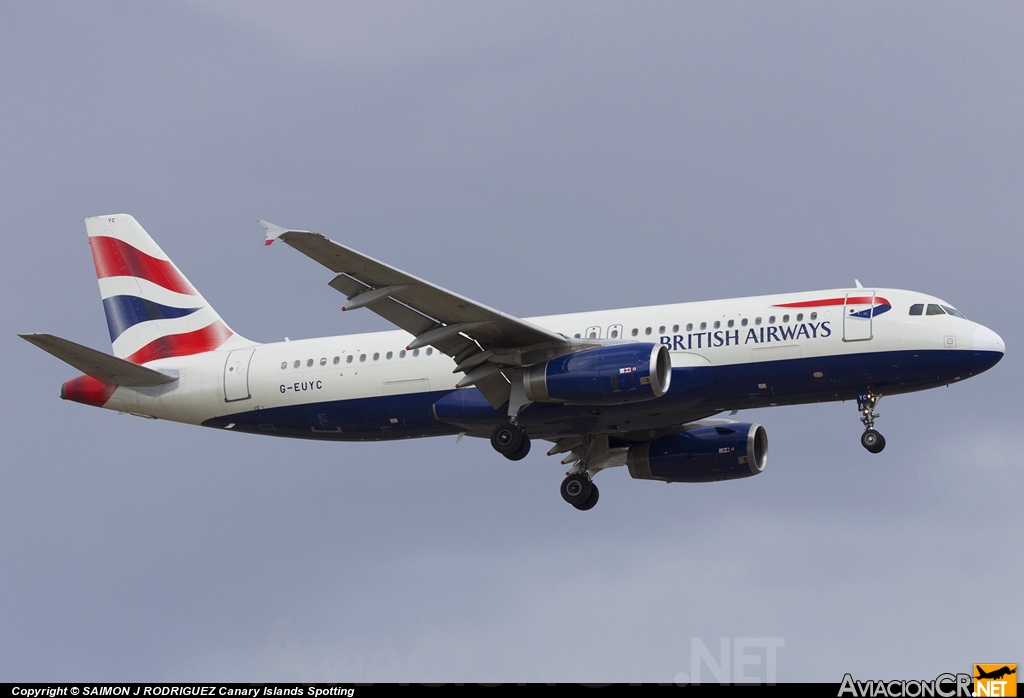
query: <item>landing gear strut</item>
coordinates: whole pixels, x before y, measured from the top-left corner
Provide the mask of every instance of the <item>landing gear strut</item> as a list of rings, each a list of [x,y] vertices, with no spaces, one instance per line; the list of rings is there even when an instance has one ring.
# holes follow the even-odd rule
[[[871,453],[880,453],[884,448],[886,443],[884,438],[874,427],[874,420],[880,416],[874,410],[883,395],[865,391],[857,394],[857,400],[858,409],[861,413],[861,420],[865,427],[861,440],[862,446]]]
[[[493,448],[510,460],[516,461],[525,458],[530,451],[531,443],[529,438],[517,423],[510,421],[496,427],[491,436],[491,443]]]

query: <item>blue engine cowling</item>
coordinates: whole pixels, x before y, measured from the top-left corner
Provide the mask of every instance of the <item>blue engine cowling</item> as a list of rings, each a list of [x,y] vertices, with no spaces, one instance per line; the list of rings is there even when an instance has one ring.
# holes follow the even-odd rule
[[[555,402],[584,405],[609,405],[651,400],[662,396],[668,391],[671,380],[671,361],[667,347],[661,344],[641,343],[629,343],[584,350],[527,368],[523,378],[526,397],[533,402]]]
[[[631,476],[636,479],[658,480],[668,482],[707,482],[743,478],[758,474],[765,468],[768,446],[766,431],[760,424],[729,423],[720,425],[696,427],[632,446],[627,453],[627,465]]]

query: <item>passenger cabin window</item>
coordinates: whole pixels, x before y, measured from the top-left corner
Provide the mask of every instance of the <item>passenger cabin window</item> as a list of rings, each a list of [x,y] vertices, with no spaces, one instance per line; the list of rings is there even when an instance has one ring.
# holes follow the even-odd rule
[[[645,330],[645,335],[651,335],[652,333],[652,329],[651,327],[647,327]]]
[[[796,320],[797,322],[801,322],[803,319],[803,314],[801,313],[796,316]]]
[[[782,320],[784,324],[789,322],[790,316],[787,314],[788,315],[784,315]]]
[[[707,323],[705,322],[701,322],[699,328],[701,331],[706,330],[707,326]]]
[[[762,320],[761,317],[757,317],[756,319],[755,317],[755,325],[761,325]]]
[[[297,369],[298,368],[301,366],[301,362],[300,360],[296,360],[293,365],[293,367]]]
[[[812,312],[809,319],[813,322],[814,321],[817,319],[817,314],[816,312]]]
[[[665,334],[666,328],[665,326],[660,326],[659,329],[659,334]]]
[[[388,351],[386,354],[386,358],[387,360],[391,360],[393,357],[393,353],[392,351]]]
[[[768,322],[771,326],[771,324],[775,324],[776,317],[774,316],[770,316],[768,320]]]
[[[686,330],[687,332],[691,332],[693,329],[693,325],[692,323],[688,323],[686,326]]]
[[[334,365],[338,365],[340,362],[340,358],[339,356],[335,356],[333,359],[333,363]]]
[[[430,347],[426,349],[426,355],[428,356],[432,355],[433,351],[433,349],[434,348]]]
[[[360,363],[361,362],[365,362],[366,360],[366,354],[361,354],[359,358]]]
[[[734,320],[730,319],[727,323],[727,327],[731,329],[734,325]]]
[[[677,324],[675,326],[674,324],[672,331],[674,332],[672,333],[677,333],[679,331],[679,327],[681,327]]]
[[[399,353],[399,358],[405,358],[406,356],[406,350],[401,350]]]
[[[378,361],[380,357],[380,356],[379,352],[375,352],[373,355],[373,361]]]
[[[352,363],[353,361],[353,355],[348,355],[346,358],[346,362],[348,363]]]
[[[287,362],[282,362],[281,367],[282,370],[285,370],[287,367]]]
[[[718,329],[720,326],[720,321],[715,321],[713,325],[714,329]]]
[[[919,303],[917,304],[913,304],[910,308],[909,314],[912,316],[919,316],[923,314],[924,304]]]
[[[747,318],[743,318],[741,321],[741,326],[746,327],[748,324],[748,320]]]
[[[634,328],[635,329],[632,329],[631,334],[634,338],[635,337],[638,335],[638,328]]]
[[[418,357],[420,352],[420,350],[418,349],[414,349],[412,353],[413,357]]]
[[[306,364],[307,366],[308,367],[312,367],[314,362],[313,359],[308,359]]]
[[[940,305],[936,304],[928,304],[926,312],[926,315],[941,315],[945,313]]]
[[[327,362],[327,360],[324,356],[320,361],[320,366],[326,366]]]

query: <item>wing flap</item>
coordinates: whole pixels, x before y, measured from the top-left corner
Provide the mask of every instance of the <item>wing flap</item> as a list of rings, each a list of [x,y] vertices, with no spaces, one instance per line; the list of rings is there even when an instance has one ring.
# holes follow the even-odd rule
[[[367,306],[374,312],[398,327],[408,332],[416,338],[441,326],[438,322],[407,306],[389,297]],[[460,335],[456,335],[430,343],[445,354],[454,357],[476,344]],[[328,284],[350,298],[365,292],[369,289],[367,285],[343,274],[340,274]]]
[[[23,334],[19,336],[82,372],[105,384],[138,387],[156,386],[176,381],[177,377],[150,369],[53,335],[39,333],[37,334]]]

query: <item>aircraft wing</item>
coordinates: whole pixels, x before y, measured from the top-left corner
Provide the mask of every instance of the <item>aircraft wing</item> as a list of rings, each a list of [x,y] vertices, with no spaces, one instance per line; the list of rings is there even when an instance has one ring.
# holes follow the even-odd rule
[[[540,349],[569,346],[571,342],[564,336],[503,313],[390,266],[333,241],[318,233],[289,230],[261,220],[260,224],[267,230],[267,244],[279,239],[338,274],[329,284],[350,299],[343,310],[366,307],[415,336],[408,348],[413,349],[429,345],[454,358],[460,369],[467,372],[481,366],[473,382],[495,408],[509,399],[509,382],[502,372],[484,367],[490,362],[496,368],[508,368],[523,363],[522,353]]]

